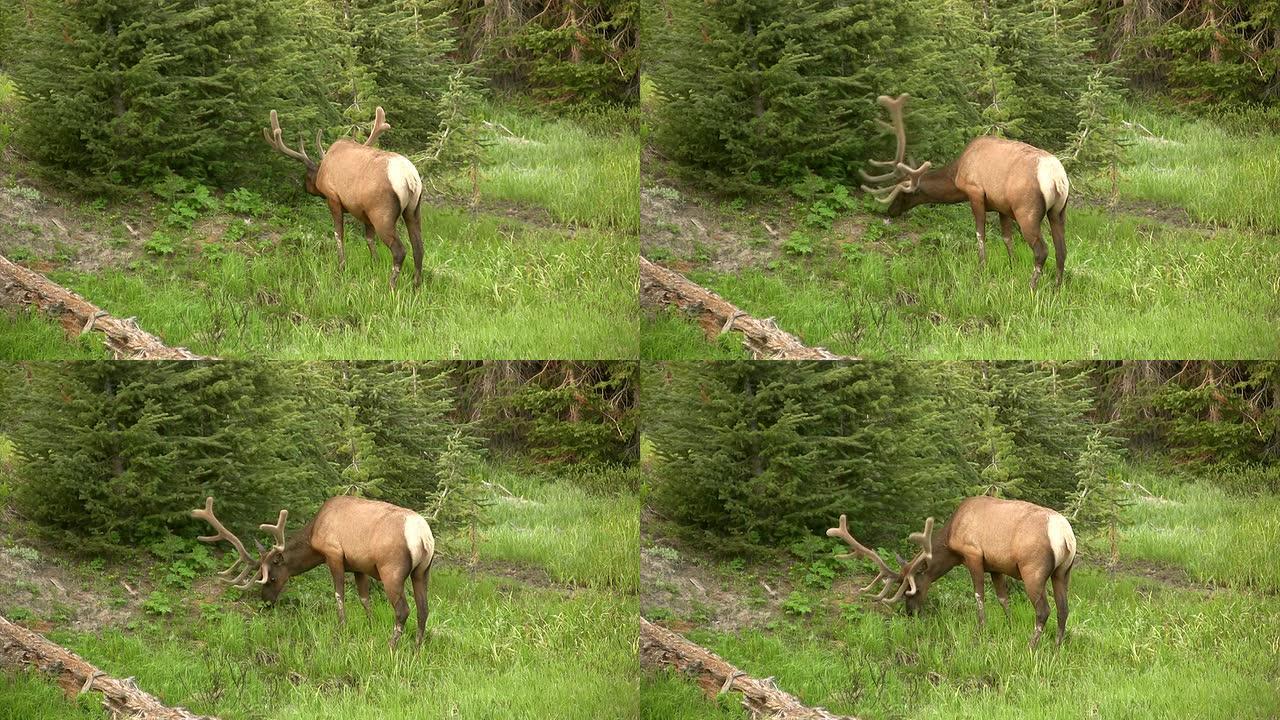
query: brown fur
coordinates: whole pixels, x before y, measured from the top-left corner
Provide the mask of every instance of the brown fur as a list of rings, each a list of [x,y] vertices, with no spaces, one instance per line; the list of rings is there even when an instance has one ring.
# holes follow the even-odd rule
[[[984,573],[990,573],[1000,603],[1008,614],[1008,599],[1005,576],[1021,579],[1036,613],[1036,627],[1030,643],[1033,648],[1037,644],[1049,611],[1045,596],[1046,582],[1052,578],[1057,611],[1058,645],[1063,641],[1068,611],[1067,594],[1072,561],[1067,561],[1057,567],[1048,534],[1048,521],[1056,512],[1027,502],[980,496],[964,500],[941,531],[932,537],[932,556],[925,568],[915,576],[917,591],[906,596],[907,611],[914,613],[922,606],[930,584],[958,565],[964,565],[971,575],[977,602],[979,627],[985,626],[984,589]]]

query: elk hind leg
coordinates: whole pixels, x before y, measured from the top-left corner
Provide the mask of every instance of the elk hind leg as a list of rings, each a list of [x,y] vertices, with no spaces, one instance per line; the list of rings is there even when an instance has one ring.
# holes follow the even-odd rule
[[[990,574],[997,598],[1003,609],[1006,619],[1010,618],[1008,591],[1006,583],[1006,575],[996,572],[991,572]]]
[[[355,582],[359,598],[364,608],[367,618],[371,618],[371,610],[369,592],[369,576],[364,573],[354,573]]]
[[[405,249],[398,238],[397,222],[398,214],[389,215],[385,214],[374,220],[378,235],[385,241],[392,253],[393,265],[389,281],[390,289],[395,290],[396,282],[406,254]]]
[[[1043,219],[1043,213],[1039,208],[1035,210],[1018,214],[1017,220],[1021,233],[1033,250],[1035,262],[1030,284],[1032,291],[1036,289],[1048,252],[1041,233],[1041,223]]]
[[[1066,210],[1065,205],[1055,213],[1049,213],[1050,230],[1054,245],[1057,274],[1057,285],[1061,286],[1064,279],[1064,271],[1066,254],[1065,235],[1065,228]]]
[[[394,650],[403,631],[404,626],[409,614],[409,608],[405,597],[404,588],[405,574],[401,573],[388,573],[382,575],[384,588],[394,611],[395,619],[394,630],[389,642],[390,648]]]
[[[403,216],[412,249],[415,269],[414,288],[420,287],[422,279],[423,247],[421,236],[421,228],[420,205],[404,210]]]
[[[1056,606],[1057,628],[1056,644],[1060,646],[1064,639],[1068,613],[1068,600],[1067,596],[1069,583],[1070,566],[1064,569],[1058,569],[1052,577],[1053,592]]]
[[[1047,574],[1042,573],[1029,577],[1024,574],[1023,579],[1028,597],[1034,607],[1036,616],[1035,628],[1029,644],[1030,648],[1034,649],[1037,645],[1042,633],[1049,614],[1049,608],[1045,593]]]
[[[986,210],[984,197],[980,195],[970,195],[970,202],[975,221],[978,245],[979,263],[980,268],[985,267],[986,261],[985,235],[986,229]]]
[[[426,622],[429,614],[428,591],[430,568],[430,562],[422,570],[415,569],[411,576],[417,615],[417,630],[416,643],[419,648],[424,638]]]
[[[364,223],[366,241],[370,254],[371,260],[376,259],[376,241],[375,230],[372,224],[368,223]]]

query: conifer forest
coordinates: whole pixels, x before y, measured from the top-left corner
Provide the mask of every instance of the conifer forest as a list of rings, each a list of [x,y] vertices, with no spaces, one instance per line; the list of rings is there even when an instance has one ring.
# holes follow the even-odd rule
[[[9,0],[0,4],[0,720],[585,720],[1274,719],[1280,717],[1280,2],[1266,0]]]

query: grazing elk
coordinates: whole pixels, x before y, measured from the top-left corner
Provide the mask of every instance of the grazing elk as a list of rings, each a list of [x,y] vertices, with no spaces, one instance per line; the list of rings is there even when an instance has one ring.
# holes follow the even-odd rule
[[[1003,237],[1011,264],[1013,259],[1011,220],[1016,220],[1023,236],[1034,251],[1035,264],[1030,284],[1035,290],[1047,256],[1047,249],[1041,237],[1041,223],[1047,214],[1055,250],[1058,286],[1062,284],[1066,254],[1065,224],[1069,182],[1062,164],[1054,155],[1024,143],[993,136],[978,137],[971,141],[955,161],[941,169],[930,170],[932,163],[927,161],[914,169],[904,162],[906,138],[902,109],[909,96],[904,94],[894,98],[880,96],[877,101],[888,110],[892,123],[880,123],[894,132],[898,141],[895,160],[871,162],[874,166],[891,169],[877,176],[859,171],[867,183],[891,183],[877,188],[862,185],[862,189],[888,205],[887,214],[895,218],[916,205],[969,202],[976,222],[980,268],[986,264],[986,212],[999,212]]]
[[[345,626],[345,572],[353,572],[360,600],[369,615],[369,578],[380,579],[395,613],[395,627],[389,643],[394,650],[410,611],[404,596],[404,579],[411,578],[417,611],[417,646],[422,644],[428,612],[427,590],[435,543],[428,523],[417,513],[388,503],[349,496],[340,496],[327,499],[311,522],[286,541],[284,530],[289,511],[281,509],[276,525],[262,524],[259,528],[272,534],[276,543],[266,551],[258,544],[260,559],[255,563],[239,539],[214,516],[212,497],[206,498],[205,508],[190,511],[193,517],[207,521],[218,533],[197,538],[204,542],[228,541],[238,552],[238,559],[218,575],[243,591],[257,584],[264,600],[274,603],[291,577],[325,564],[333,577],[340,625]]]
[[[321,130],[316,131],[316,144],[321,157],[318,164],[305,153],[305,141],[300,133],[298,151],[284,145],[276,111],[270,111],[271,130],[263,129],[264,138],[280,153],[300,161],[306,166],[305,189],[310,194],[324,197],[332,214],[340,268],[345,268],[344,235],[344,212],[352,215],[364,225],[367,244],[372,258],[375,253],[374,231],[389,247],[394,260],[389,282],[393,291],[406,251],[397,236],[397,221],[403,218],[412,247],[415,267],[414,287],[421,285],[423,252],[420,211],[422,182],[416,167],[404,156],[378,149],[373,146],[380,134],[391,127],[385,120],[383,108],[378,106],[372,132],[363,144],[345,138],[337,140],[325,152]]]
[[[1036,626],[1030,642],[1032,649],[1037,645],[1049,613],[1045,592],[1046,582],[1051,578],[1057,611],[1057,645],[1063,641],[1068,613],[1067,597],[1070,574],[1075,559],[1076,541],[1069,522],[1058,512],[1026,502],[981,496],[965,499],[936,537],[933,533],[933,518],[927,518],[923,532],[912,533],[908,539],[922,548],[908,564],[898,558],[900,570],[895,571],[874,551],[862,545],[850,534],[845,514],[840,516],[838,527],[827,530],[827,536],[842,539],[854,552],[874,562],[880,570],[874,580],[858,592],[865,592],[882,580],[885,584],[877,598],[889,604],[905,599],[908,614],[915,614],[922,606],[930,584],[956,566],[964,564],[973,580],[980,629],[985,626],[984,591],[984,573],[990,573],[997,597],[1008,617],[1008,593],[1004,576],[1020,578],[1036,611]]]

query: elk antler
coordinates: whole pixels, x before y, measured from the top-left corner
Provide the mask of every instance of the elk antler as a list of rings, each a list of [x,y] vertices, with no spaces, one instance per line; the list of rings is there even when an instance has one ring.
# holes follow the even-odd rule
[[[259,529],[270,532],[274,535],[276,542],[273,549],[278,550],[283,550],[285,545],[284,528],[288,515],[287,509],[282,509],[279,514],[276,525],[266,524],[261,524]]]
[[[385,114],[382,106],[377,106],[375,114],[375,118],[373,126],[369,136],[364,143],[365,146],[372,146],[383,131],[391,129],[391,126],[385,122]]]
[[[923,532],[916,532],[909,535],[909,540],[920,545],[922,549],[909,563],[903,564],[900,557],[898,562],[903,568],[900,576],[902,581],[895,595],[884,601],[890,603],[899,601],[907,591],[909,586],[910,593],[913,594],[917,591],[914,575],[922,563],[927,564],[932,558],[932,534],[934,519],[930,517],[926,519]]]
[[[274,149],[287,156],[303,162],[308,168],[313,170],[317,168],[316,163],[309,158],[305,151],[305,142],[300,132],[299,150],[293,150],[283,143],[282,136],[282,131],[279,125],[277,113],[274,109],[270,111],[271,130],[263,128],[263,136]]]
[[[223,580],[228,582],[240,589],[246,589],[252,581],[252,574],[255,569],[252,558],[238,538],[226,528],[216,517],[213,511],[213,496],[208,496],[204,508],[190,511],[192,517],[205,520],[217,531],[216,535],[197,537],[200,541],[210,543],[226,540],[234,546],[238,553],[238,557],[230,567],[218,574]],[[231,580],[232,574],[240,564],[244,563],[244,568]]]
[[[859,590],[859,595],[871,589],[877,582],[885,581],[885,586],[876,599],[883,600],[892,586],[890,581],[899,577],[899,573],[893,571],[876,552],[859,543],[849,532],[846,515],[841,514],[838,528],[831,528],[826,531],[827,536],[841,539],[850,546],[853,552],[839,557],[852,557],[856,555],[860,555],[876,563],[879,568],[879,572],[871,583]]]
[[[932,165],[928,160],[915,169],[905,163],[906,133],[903,118],[903,107],[910,96],[904,93],[895,98],[883,95],[878,97],[877,101],[888,110],[892,122],[877,121],[884,127],[895,133],[897,140],[897,151],[894,159],[886,161],[869,160],[871,165],[890,168],[888,172],[877,175],[870,175],[860,169],[859,173],[865,182],[873,184],[892,180],[894,184],[876,188],[865,185],[860,186],[863,191],[875,195],[878,200],[887,204],[892,202],[900,192],[915,192],[918,188],[920,180]]]

